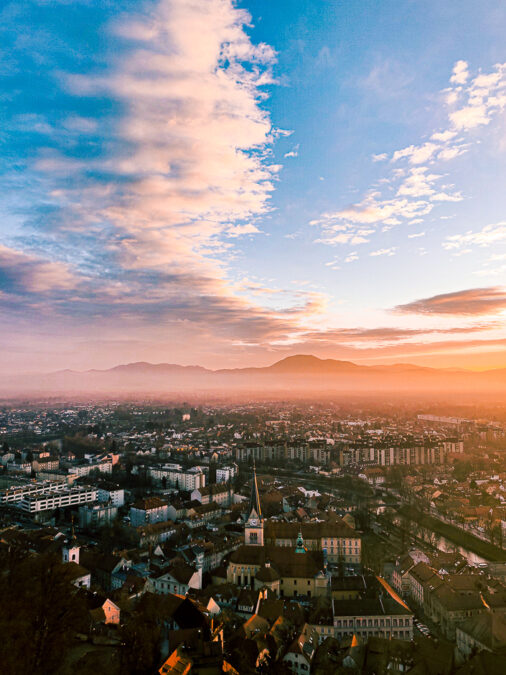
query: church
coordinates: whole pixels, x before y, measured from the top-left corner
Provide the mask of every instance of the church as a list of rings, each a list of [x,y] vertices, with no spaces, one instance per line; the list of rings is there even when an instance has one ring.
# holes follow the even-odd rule
[[[320,550],[307,550],[301,531],[293,546],[280,546],[270,543],[265,543],[265,522],[262,512],[255,467],[254,469],[249,514],[245,527],[245,543],[231,554],[227,570],[227,581],[241,586],[257,589],[266,587],[281,597],[295,597],[302,596],[311,597],[327,595],[329,580],[324,553]]]

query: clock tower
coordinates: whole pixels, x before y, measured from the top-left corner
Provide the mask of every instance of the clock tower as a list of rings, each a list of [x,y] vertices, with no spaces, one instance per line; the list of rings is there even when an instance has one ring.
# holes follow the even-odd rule
[[[247,545],[264,546],[264,520],[262,514],[259,494],[257,482],[256,469],[255,464],[253,467],[253,473],[251,494],[250,503],[250,512],[245,527],[245,544]]]

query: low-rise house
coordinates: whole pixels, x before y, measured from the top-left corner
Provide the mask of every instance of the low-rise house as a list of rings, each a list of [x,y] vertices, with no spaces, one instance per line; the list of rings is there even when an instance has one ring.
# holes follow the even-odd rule
[[[506,618],[505,614],[487,611],[464,621],[456,626],[456,643],[460,652],[465,658],[469,658],[472,654],[484,650],[492,652],[502,649],[506,650]]]
[[[428,591],[433,589],[436,585],[444,582],[434,569],[424,562],[419,562],[408,571],[408,576],[410,587],[409,593],[414,602],[420,607],[424,606],[425,599]]]
[[[300,675],[305,675],[310,672],[315,653],[319,643],[318,634],[311,626],[305,624],[302,630],[292,642],[282,660],[290,667],[291,671]]]
[[[184,563],[176,563],[160,570],[160,571],[150,575],[151,584],[155,593],[164,594],[173,593],[171,594],[186,595],[190,589],[200,589],[202,586],[202,571]]]
[[[475,591],[468,593],[459,593],[451,588],[450,584],[444,582],[428,593],[427,602],[425,606],[425,611],[436,624],[438,624],[442,633],[447,639],[454,640],[455,638],[456,627],[467,619],[473,617],[486,611],[486,605],[483,596],[479,591]]]
[[[409,575],[410,570],[414,567],[416,563],[410,555],[407,555],[401,559],[394,568],[392,575],[392,586],[402,597],[407,598],[409,594],[411,585]]]
[[[119,607],[111,599],[107,598],[104,602],[97,607],[90,610],[90,616],[94,624],[95,623],[103,623],[107,625],[120,625],[120,616],[121,612]]]
[[[214,502],[220,506],[230,506],[234,501],[234,492],[230,486],[222,483],[222,484],[211,485],[193,490],[191,494],[191,499],[198,501],[202,504],[207,504]]]

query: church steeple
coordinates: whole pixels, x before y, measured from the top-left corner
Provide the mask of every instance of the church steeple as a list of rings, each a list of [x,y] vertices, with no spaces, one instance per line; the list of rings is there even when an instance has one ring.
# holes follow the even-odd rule
[[[261,505],[260,500],[258,488],[255,462],[253,465],[253,473],[251,493],[250,500],[250,519],[254,513],[255,518],[261,519],[262,517]]]
[[[254,545],[263,546],[264,542],[264,532],[263,527],[264,525],[258,488],[255,463],[253,469],[252,486],[251,491],[249,516],[245,526],[245,543],[249,545]]]

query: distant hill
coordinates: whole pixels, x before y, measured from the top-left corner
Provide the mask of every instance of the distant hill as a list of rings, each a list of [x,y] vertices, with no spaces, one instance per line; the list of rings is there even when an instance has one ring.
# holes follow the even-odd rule
[[[373,393],[383,392],[440,393],[451,392],[485,394],[501,393],[506,395],[506,368],[477,372],[453,369],[439,369],[407,364],[365,366],[346,361],[323,359],[310,355],[293,355],[265,367],[211,370],[198,366],[183,366],[175,364],[138,362],[120,365],[104,370],[89,370],[83,372],[64,370],[44,375],[35,375],[29,378],[4,378],[0,385],[1,396],[25,393],[64,394],[102,394],[106,395],[145,394],[168,394],[182,392],[218,392],[223,395],[236,393],[295,395],[342,392]]]

